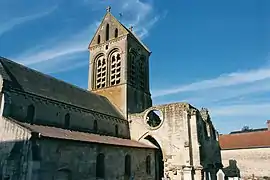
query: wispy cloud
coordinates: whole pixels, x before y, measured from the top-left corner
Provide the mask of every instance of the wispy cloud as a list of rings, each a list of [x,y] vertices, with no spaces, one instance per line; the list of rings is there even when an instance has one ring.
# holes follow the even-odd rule
[[[206,107],[210,110],[210,114],[216,127],[227,133],[233,130],[240,130],[244,125],[248,125],[254,128],[264,127],[266,119],[269,118],[269,110],[270,106],[269,99],[270,98],[267,94],[270,90],[270,67],[263,65],[261,68],[253,69],[246,71],[239,71],[221,75],[217,77],[175,87],[159,90],[151,91],[153,92],[154,102],[161,103],[165,103],[179,101],[185,101],[194,105],[198,108],[202,107]]]
[[[0,24],[0,36],[1,36],[5,33],[11,30],[15,27],[24,23],[41,18],[50,14],[54,11],[56,10],[57,6],[54,6],[54,7],[47,10],[46,11],[31,15],[27,16],[19,17],[10,19],[9,21]]]
[[[95,17],[88,27],[82,31],[79,32],[71,37],[67,37],[64,41],[57,43],[53,43],[53,46],[50,42],[49,44],[43,43],[42,48],[36,48],[22,53],[12,58],[21,63],[29,66],[33,66],[40,70],[44,68],[44,62],[50,63],[50,67],[54,68],[53,65],[58,66],[55,62],[55,58],[64,63],[66,60],[66,56],[74,57],[74,63],[84,64],[84,63],[76,61],[76,56],[72,56],[72,54],[85,53],[87,52],[87,47],[96,29],[99,24],[101,17]],[[135,32],[139,37],[144,38],[149,35],[149,31],[160,18],[166,16],[166,13],[162,13],[162,15],[156,15],[154,9],[153,4],[147,3],[142,2],[138,0],[121,0],[112,2],[98,1],[89,1],[85,0],[84,3],[89,3],[89,7],[92,8],[91,4],[95,3],[95,11],[100,10],[104,11],[104,7],[111,5],[113,8],[113,13],[120,12],[124,15],[122,16],[121,22],[127,25],[133,25]],[[81,65],[76,65],[74,64],[73,68],[78,68]],[[71,70],[72,68],[68,68],[65,70]],[[49,68],[46,72],[50,72]]]
[[[195,82],[190,84],[184,85],[178,87],[174,87],[166,89],[160,90],[154,90],[153,93],[153,97],[165,96],[167,95],[176,94],[182,92],[191,91],[195,91],[214,88],[225,87],[249,83],[270,78],[270,68],[258,68],[260,69],[256,69],[242,72],[236,72],[228,74],[221,75],[218,77],[212,79],[204,80],[199,82]]]
[[[210,109],[212,113],[212,117],[235,117],[248,116],[258,117],[265,116],[269,116],[270,103],[259,103],[255,104],[243,104],[235,105],[219,106],[210,108]],[[264,118],[263,121],[265,121]]]

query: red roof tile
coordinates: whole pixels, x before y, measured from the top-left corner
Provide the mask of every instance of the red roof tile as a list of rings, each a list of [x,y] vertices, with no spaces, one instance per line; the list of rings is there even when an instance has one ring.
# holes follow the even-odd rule
[[[35,132],[40,133],[41,136],[46,137],[53,138],[70,140],[88,142],[94,143],[98,143],[112,145],[124,146],[140,148],[154,148],[152,149],[158,148],[153,145],[149,145],[136,141],[128,139],[124,139],[110,136],[104,136],[90,133],[86,133],[82,132],[68,130],[59,128],[46,126],[36,125],[31,125],[27,123],[23,123],[16,121],[14,121],[18,124],[28,129],[32,132]]]
[[[235,149],[250,148],[269,147],[270,147],[270,131],[259,131],[257,132],[252,132],[242,133],[232,134],[220,135],[219,140],[220,145],[221,149]]]

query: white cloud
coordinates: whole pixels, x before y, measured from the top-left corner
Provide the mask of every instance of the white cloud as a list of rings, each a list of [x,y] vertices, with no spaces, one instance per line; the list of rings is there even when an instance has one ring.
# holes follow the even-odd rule
[[[23,64],[33,66],[40,70],[45,62],[50,62],[53,69],[54,59],[58,59],[62,57],[62,61],[65,62],[65,57],[69,55],[72,56],[72,54],[83,53],[87,52],[87,47],[96,29],[99,24],[97,20],[89,26],[89,27],[75,35],[76,36],[65,38],[67,39],[63,41],[53,45],[44,43],[42,48],[36,48],[22,53],[13,58],[14,59]],[[146,37],[149,33],[149,29],[159,20],[160,16],[156,16],[152,4],[144,3],[138,0],[124,0],[114,1],[112,5],[103,1],[89,1],[85,0],[85,3],[95,4],[95,10],[104,10],[106,6],[111,5],[113,8],[111,13],[118,15],[113,12],[119,12],[123,13],[123,20],[124,24],[129,25],[133,25],[135,31],[141,38]],[[81,67],[75,65],[72,67],[74,68]],[[163,17],[167,14],[165,13],[161,16]],[[102,17],[98,17],[99,20]],[[80,64],[82,62],[77,62]],[[40,64],[40,67],[37,66]]]
[[[214,117],[219,117],[217,116],[227,117],[232,116],[230,117],[245,116],[269,116],[270,103],[261,103],[257,104],[246,104],[232,105],[224,106],[209,108],[211,110],[213,118]]]
[[[232,86],[237,85],[255,82],[261,80],[262,80],[270,78],[270,68],[258,68],[260,69],[256,69],[243,72],[236,72],[225,75],[222,75],[218,77],[212,79],[204,80],[199,82],[195,82],[190,84],[184,85],[178,87],[174,87],[166,89],[161,90],[153,91],[153,97],[158,97],[163,96],[180,93],[180,92],[195,91],[196,91],[215,88]]]
[[[41,63],[45,61],[49,61],[53,64],[54,59],[58,58],[63,57],[62,61],[66,61],[66,56],[68,56],[75,57],[71,55],[82,52],[87,52],[87,48],[88,44],[90,41],[90,36],[94,34],[94,29],[98,27],[96,22],[92,24],[89,27],[75,35],[71,37],[70,37],[63,41],[55,44],[54,46],[48,46],[50,45],[45,46],[45,48],[34,51],[27,52],[17,56],[12,59],[18,60],[16,61],[25,65],[35,65]]]
[[[56,10],[57,6],[53,6],[55,7],[49,9],[49,10],[35,14],[27,16],[19,17],[15,18],[11,18],[9,21],[0,24],[0,36],[1,36],[5,33],[11,30],[15,27],[22,24],[36,19],[41,18],[50,14],[54,11]]]

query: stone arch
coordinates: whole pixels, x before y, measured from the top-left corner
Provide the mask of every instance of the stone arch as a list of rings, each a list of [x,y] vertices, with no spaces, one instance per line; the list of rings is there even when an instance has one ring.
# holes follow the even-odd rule
[[[143,135],[146,137],[142,138],[148,141],[154,145],[158,148],[155,154],[155,161],[159,163],[156,164],[155,170],[156,176],[158,180],[161,180],[164,176],[164,156],[163,152],[164,153],[160,144],[155,138],[147,133],[147,134]]]

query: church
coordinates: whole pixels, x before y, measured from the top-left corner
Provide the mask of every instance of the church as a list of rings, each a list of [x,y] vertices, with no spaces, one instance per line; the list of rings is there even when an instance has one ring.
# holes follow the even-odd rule
[[[153,106],[149,85],[149,61],[151,52],[135,34],[131,28],[127,28],[112,15],[111,9],[107,7],[107,11],[88,47],[90,53],[89,66],[88,89],[83,89],[24,66],[6,58],[0,57],[0,84],[1,88],[0,125],[0,180],[94,180],[98,179],[111,180],[159,180],[163,179],[186,180],[216,179],[216,173],[222,166],[218,134],[211,120],[210,114],[206,108],[198,109],[187,103],[175,103]]]

